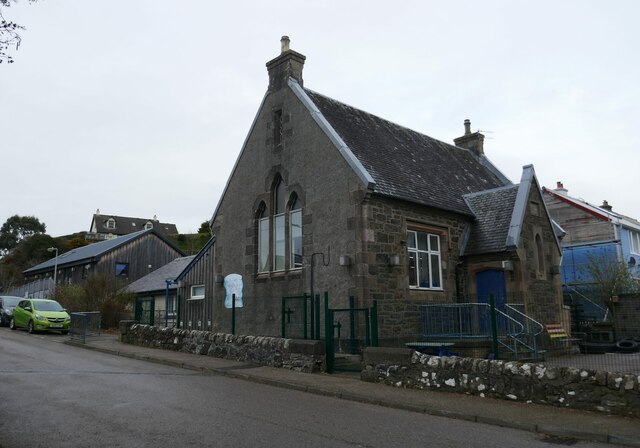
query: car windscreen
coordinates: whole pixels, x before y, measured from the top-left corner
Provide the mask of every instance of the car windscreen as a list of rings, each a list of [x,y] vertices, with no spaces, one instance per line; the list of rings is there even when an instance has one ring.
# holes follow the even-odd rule
[[[54,301],[48,302],[42,302],[34,301],[33,306],[35,310],[44,311],[63,311],[63,309],[60,304]]]
[[[2,301],[3,306],[8,308],[12,308],[16,306],[20,299],[19,297],[4,297],[3,296]]]

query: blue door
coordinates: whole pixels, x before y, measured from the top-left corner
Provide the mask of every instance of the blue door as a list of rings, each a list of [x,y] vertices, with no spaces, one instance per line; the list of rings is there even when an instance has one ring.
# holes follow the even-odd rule
[[[504,271],[500,270],[486,270],[476,274],[476,283],[478,302],[481,303],[489,303],[489,298],[492,294],[495,298],[496,309],[503,309],[506,302],[506,284]]]
[[[494,295],[495,301],[496,309],[503,310],[506,300],[506,287],[504,271],[498,270],[486,270],[476,274],[477,299],[478,303],[490,303],[490,295]],[[489,335],[491,330],[491,320],[488,306],[479,308],[478,320],[479,332],[483,335]]]

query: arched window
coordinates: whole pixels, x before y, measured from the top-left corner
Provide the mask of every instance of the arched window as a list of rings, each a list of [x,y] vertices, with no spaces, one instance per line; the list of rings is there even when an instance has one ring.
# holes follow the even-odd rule
[[[269,269],[269,214],[268,209],[263,201],[259,206],[257,215],[258,225],[258,272],[267,272]]]
[[[256,212],[257,232],[258,241],[257,246],[257,272],[261,273],[273,271],[284,271],[290,269],[302,269],[302,202],[296,193],[291,193],[288,203],[285,199],[286,187],[282,178],[278,175],[273,182],[271,190],[271,209],[268,208],[265,202],[261,202]]]
[[[290,269],[302,268],[302,205],[297,195],[293,194],[289,204],[289,211],[290,245]]]
[[[276,271],[284,270],[286,266],[285,261],[285,247],[286,243],[285,234],[285,221],[286,217],[285,208],[286,204],[284,199],[285,195],[285,188],[284,183],[280,177],[276,182],[273,190],[274,212],[274,220],[273,237],[274,245],[273,266],[273,270]]]

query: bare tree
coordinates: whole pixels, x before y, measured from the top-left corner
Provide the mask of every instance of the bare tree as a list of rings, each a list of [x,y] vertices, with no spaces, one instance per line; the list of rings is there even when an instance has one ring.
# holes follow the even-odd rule
[[[3,13],[6,8],[10,7],[12,3],[16,3],[18,0],[0,0],[0,63],[5,62],[13,64],[14,60],[9,51],[13,46],[17,50],[21,42],[20,32],[26,28],[10,20],[5,19]],[[31,3],[38,0],[27,0]]]

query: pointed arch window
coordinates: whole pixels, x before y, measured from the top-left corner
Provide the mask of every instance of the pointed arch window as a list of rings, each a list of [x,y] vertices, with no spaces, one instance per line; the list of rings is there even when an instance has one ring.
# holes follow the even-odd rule
[[[302,268],[302,204],[298,197],[294,194],[290,202],[289,212],[290,256],[290,268],[295,269]]]
[[[286,218],[285,207],[285,188],[284,183],[280,177],[277,182],[274,188],[274,225],[273,234],[274,246],[273,269],[275,271],[284,270],[286,266],[285,261],[286,247],[285,228],[286,230],[285,222]]]
[[[272,186],[271,193],[271,209],[268,208],[265,202],[261,202],[256,213],[257,231],[257,273],[284,271],[302,268],[303,261],[302,246],[302,202],[294,191],[286,202],[286,185],[281,177],[277,176]]]
[[[257,216],[258,220],[258,272],[268,272],[269,268],[269,212],[263,201],[259,207]]]

